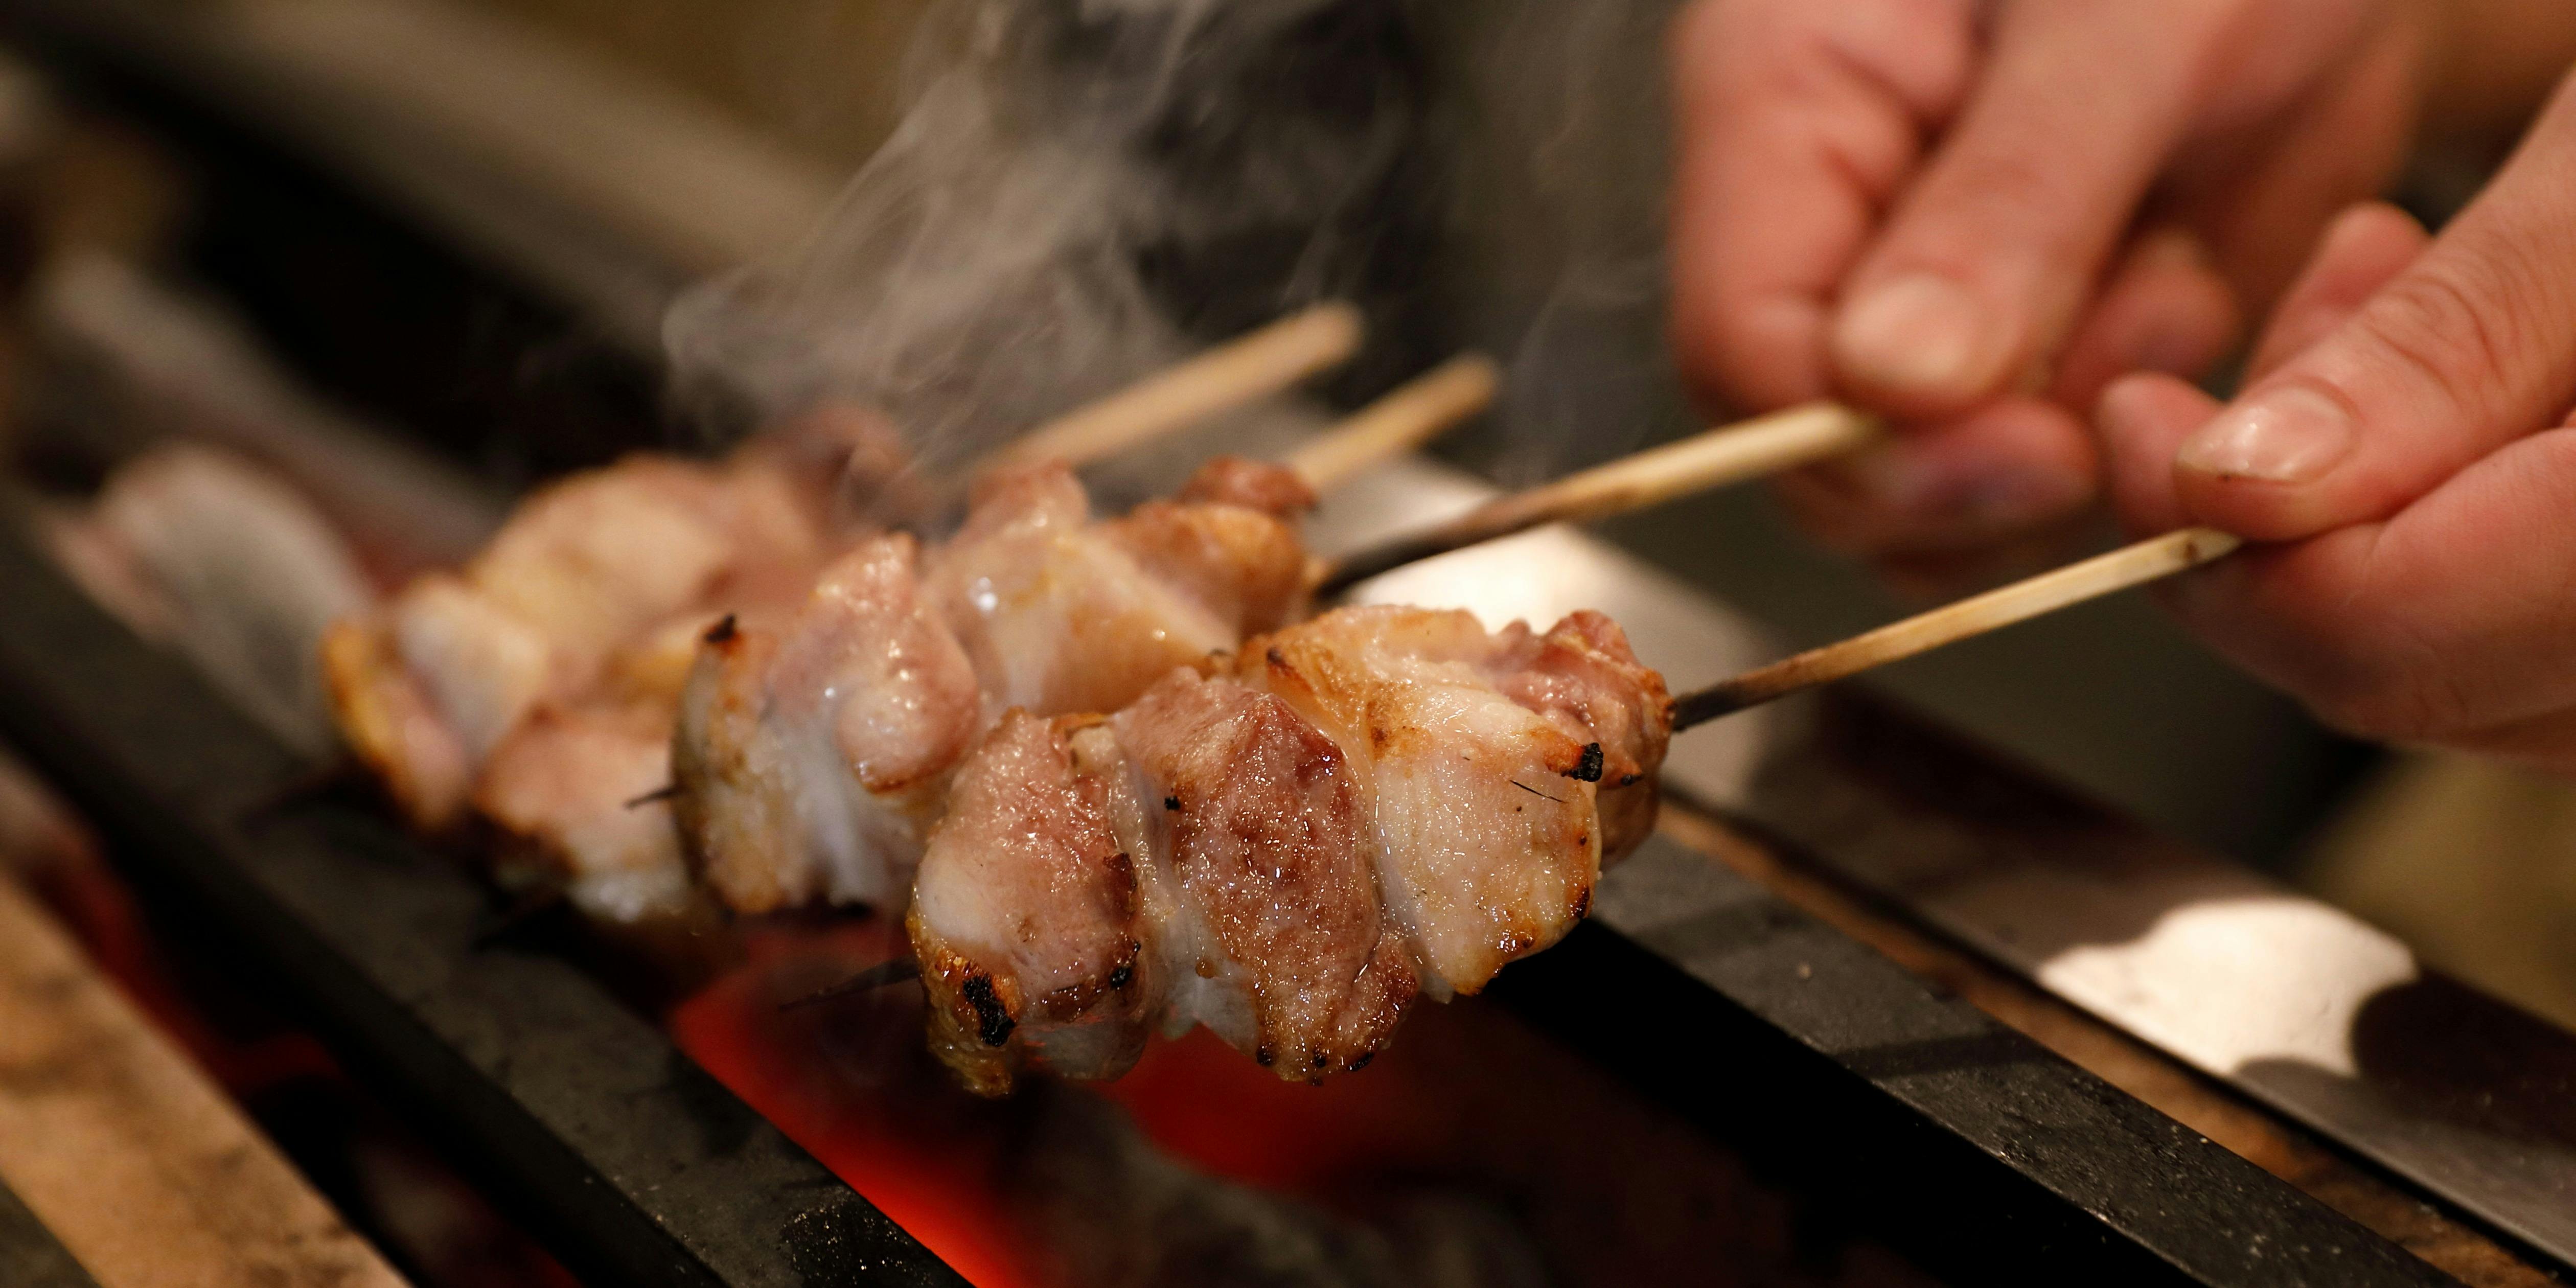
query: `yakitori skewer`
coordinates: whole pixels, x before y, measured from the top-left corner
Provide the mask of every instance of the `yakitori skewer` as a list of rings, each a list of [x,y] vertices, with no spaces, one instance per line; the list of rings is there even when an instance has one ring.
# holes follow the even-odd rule
[[[1086,461],[1101,459],[1281,391],[1352,356],[1362,340],[1362,313],[1347,303],[1327,301],[1194,356],[1034,430],[997,451],[992,463],[1002,467],[1053,460]]]
[[[1883,431],[1879,419],[1840,405],[1817,402],[1718,428],[1491,501],[1454,519],[1333,560],[1321,571],[1317,591],[1326,597],[1402,565],[1550,523],[1579,522],[1644,508],[1681,496],[1779,472],[1846,454],[1876,439]]]
[[[1431,440],[1445,430],[1483,411],[1492,402],[1499,385],[1499,368],[1483,354],[1461,354],[1391,392],[1287,456],[1283,462],[1318,493]]]
[[[1673,725],[1676,732],[1812,687],[1822,685],[2073,605],[2142,585],[2221,558],[2241,546],[2240,538],[2214,529],[2191,527],[2150,539],[1765,666],[1674,700]]]

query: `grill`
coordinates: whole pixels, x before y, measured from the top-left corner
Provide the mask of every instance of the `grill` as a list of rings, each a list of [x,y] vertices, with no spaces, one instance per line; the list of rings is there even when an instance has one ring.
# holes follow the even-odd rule
[[[1863,692],[1804,700],[1675,750],[1676,824],[1603,884],[1592,920],[1560,946],[1506,972],[1489,995],[1410,1025],[1381,1109],[1409,1116],[1454,1093],[1491,1112],[1521,1158],[1524,1206],[1575,1203],[1534,1177],[1547,1117],[1571,1120],[1588,1202],[1670,1217],[1654,1236],[1598,1254],[1676,1281],[1729,1282],[1730,1225],[1686,1201],[1719,1193],[1773,1195],[1794,1243],[1875,1250],[1937,1281],[2415,1284],[2559,1273],[2573,1250],[2576,1049],[2561,1033],[2421,970],[2352,998],[2350,1068],[2228,1056],[2191,996],[2155,1005],[2173,963],[2141,949],[2176,912],[2240,897],[2311,909],[2344,945],[2373,943],[2346,920],[2127,825]],[[770,1087],[761,1113],[736,1095],[763,1044],[914,1033],[894,993],[780,1009],[831,971],[833,928],[790,927],[772,969],[667,1026],[651,1020],[699,981],[665,979],[561,917],[521,917],[457,861],[403,832],[360,786],[327,778],[75,591],[34,545],[20,496],[0,533],[0,731],[94,821],[149,904],[312,1024],[358,1078],[439,1139],[465,1174],[587,1282],[653,1284],[943,1284],[967,1280],[845,1179],[869,1147]],[[647,307],[700,268],[668,249],[579,234],[539,197],[326,111],[290,79],[262,78],[252,52],[122,5],[12,2],[4,30],[89,108],[140,124],[199,168],[204,196],[191,267],[251,314],[311,378],[445,456],[537,478],[661,435]],[[1768,652],[1758,633],[1603,544],[1545,531],[1392,576],[1365,593],[1539,616],[1560,595],[1619,615],[1649,660],[1685,659],[1676,687]],[[1355,543],[1482,486],[1418,463],[1381,472],[1318,537]],[[1030,1158],[1094,1158],[1119,1148],[1087,1094],[1009,1111]],[[1314,1121],[1237,1107],[1200,1131],[1202,1152],[1278,1170]],[[13,1202],[0,1202],[0,1265],[79,1282]],[[2242,1124],[2295,1186],[2178,1121]],[[1194,1084],[1187,1050],[1149,1070],[1184,1099]],[[1244,1221],[1205,1217],[1211,1245],[1249,1238]],[[1164,1145],[1191,1130],[1128,1101]]]

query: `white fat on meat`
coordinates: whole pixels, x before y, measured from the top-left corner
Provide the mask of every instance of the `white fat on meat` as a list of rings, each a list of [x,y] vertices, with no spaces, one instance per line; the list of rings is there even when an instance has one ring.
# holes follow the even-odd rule
[[[750,619],[729,621],[708,634],[686,688],[669,745],[682,832],[710,887],[736,911],[759,912],[818,901],[894,906],[901,901],[951,769],[981,725],[981,700],[967,655],[918,593],[913,539],[897,533],[864,543],[828,567],[795,617],[774,626]]]
[[[535,713],[656,692],[667,722],[688,652],[672,653],[672,636],[693,637],[719,611],[753,609],[800,596],[827,548],[821,496],[765,452],[747,451],[720,465],[642,453],[562,481],[532,495],[465,569],[422,576],[371,617],[339,624],[322,652],[336,719],[346,740],[388,786],[415,824],[436,829],[454,822],[482,771]]]
[[[1247,644],[1239,661],[1242,679],[1284,699],[1336,742],[1357,770],[1387,914],[1409,942],[1426,989],[1436,996],[1479,991],[1505,963],[1553,944],[1585,914],[1600,867],[1601,827],[1589,774],[1597,775],[1601,753],[1500,691],[1486,666],[1497,658],[1497,643],[1469,613],[1396,607],[1348,608]]]
[[[669,711],[658,704],[596,702],[565,708],[541,707],[492,755],[472,793],[475,808],[507,833],[528,842],[538,862],[560,880],[574,904],[592,917],[628,923],[684,908],[690,891],[664,787],[669,778]]]
[[[1095,524],[1080,483],[1058,463],[1000,476],[982,487],[966,525],[931,561],[926,579],[977,669],[991,712],[1019,708],[1045,715],[1116,710],[1176,666],[1206,667],[1211,656],[1234,648],[1245,629],[1276,619],[1302,590],[1305,555],[1293,528],[1272,515],[1240,505],[1151,503],[1125,519]]]

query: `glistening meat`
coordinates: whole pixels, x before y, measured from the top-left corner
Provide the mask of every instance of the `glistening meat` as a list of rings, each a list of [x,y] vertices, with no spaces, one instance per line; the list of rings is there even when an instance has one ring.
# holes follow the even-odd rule
[[[968,759],[924,858],[909,924],[931,996],[933,1046],[977,1090],[998,1095],[1025,1069],[1096,1078],[1122,1073],[1153,1027],[1173,1034],[1200,1023],[1291,1080],[1361,1067],[1388,1039],[1413,996],[1477,992],[1508,962],[1551,945],[1585,914],[1599,871],[1642,841],[1670,728],[1666,690],[1605,617],[1580,613],[1541,635],[1518,623],[1494,635],[1465,613],[1379,606],[1341,610],[1251,641],[1214,677],[1178,668],[1115,717],[1039,719],[1017,712]]]

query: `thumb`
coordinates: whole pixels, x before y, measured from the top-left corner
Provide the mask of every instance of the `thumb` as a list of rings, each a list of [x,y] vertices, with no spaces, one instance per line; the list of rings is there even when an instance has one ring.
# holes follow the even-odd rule
[[[2426,252],[2372,297],[2349,320],[2295,354],[2184,441],[2174,462],[2177,500],[2191,517],[2258,540],[2287,540],[2389,516],[2496,448],[2559,420],[2576,385],[2576,223],[2565,218],[2564,195],[2576,181],[2576,95],[2563,89],[2502,175]]]

